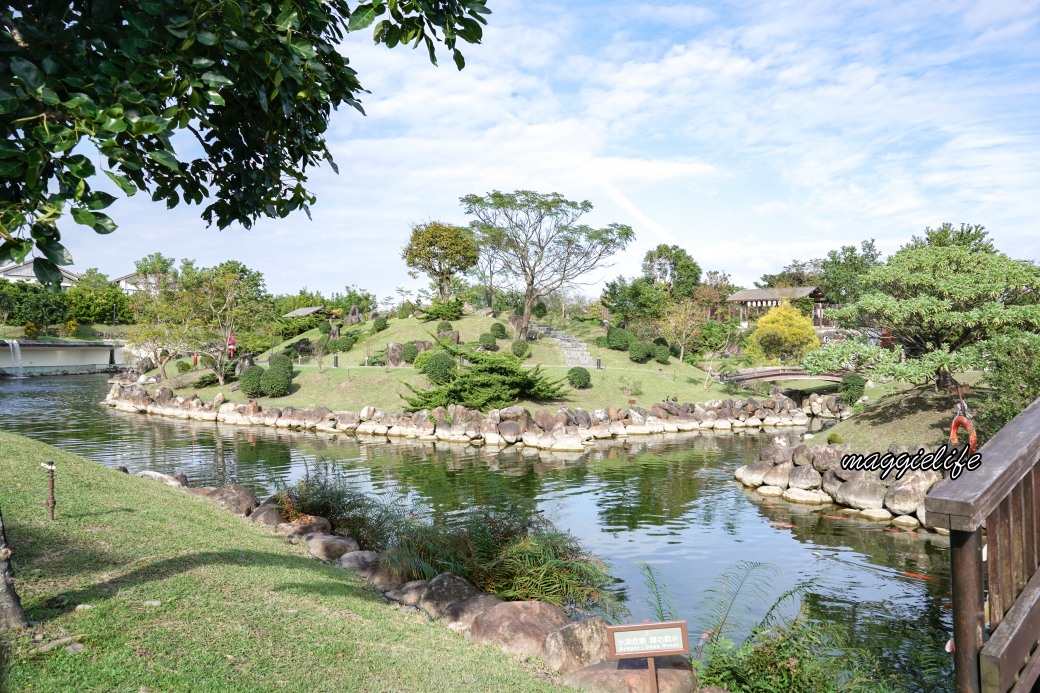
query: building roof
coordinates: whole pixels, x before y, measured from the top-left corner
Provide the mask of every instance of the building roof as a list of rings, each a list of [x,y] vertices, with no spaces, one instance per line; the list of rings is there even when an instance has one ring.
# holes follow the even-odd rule
[[[809,296],[819,300],[823,300],[823,294],[816,285],[806,287],[795,287],[752,289],[738,291],[727,298],[727,302],[771,301],[780,300],[795,300]]]
[[[37,281],[33,268],[33,263],[31,261],[23,263],[0,268],[0,276],[5,276],[10,275],[27,278],[33,281]],[[74,282],[79,279],[79,275],[68,270],[62,267],[57,267],[65,279],[70,282]]]
[[[135,270],[135,272],[111,279],[111,281],[115,282],[119,282],[125,280],[131,280],[139,278],[138,274]]]
[[[320,312],[324,311],[324,306],[315,306],[311,307],[303,307],[292,311],[282,316],[284,318],[290,318],[305,317]]]

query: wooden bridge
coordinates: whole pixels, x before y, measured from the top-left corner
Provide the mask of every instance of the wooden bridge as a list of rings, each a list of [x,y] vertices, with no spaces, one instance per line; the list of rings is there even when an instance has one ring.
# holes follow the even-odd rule
[[[955,680],[958,693],[1035,691],[1040,674],[1040,526],[1040,468],[1040,400],[1035,401],[981,448],[981,466],[974,471],[966,471],[957,479],[940,480],[926,496],[925,509],[929,525],[950,529]],[[984,534],[987,556],[983,557]],[[986,616],[988,605],[988,639]]]
[[[743,369],[732,375],[722,377],[723,382],[742,383],[756,381],[785,380],[795,380],[804,379],[821,380],[833,382],[841,382],[846,372],[833,372],[817,375],[807,374],[803,368],[798,366],[787,366],[785,367],[771,367]]]

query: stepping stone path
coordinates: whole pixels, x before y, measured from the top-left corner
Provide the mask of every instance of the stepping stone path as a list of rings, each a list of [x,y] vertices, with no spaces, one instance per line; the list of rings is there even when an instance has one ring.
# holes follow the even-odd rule
[[[556,328],[547,325],[531,322],[530,327],[551,338],[560,346],[567,366],[580,366],[594,368],[596,363],[588,350],[588,345],[583,341]]]

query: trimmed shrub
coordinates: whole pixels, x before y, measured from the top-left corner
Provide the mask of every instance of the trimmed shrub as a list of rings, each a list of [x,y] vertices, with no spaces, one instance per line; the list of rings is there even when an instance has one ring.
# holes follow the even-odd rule
[[[827,444],[842,444],[845,442],[843,437],[839,433],[833,432],[827,435]]]
[[[327,321],[323,321],[318,325],[318,329],[321,335],[325,335],[326,336],[330,334],[331,330],[331,324]]]
[[[432,351],[427,351],[425,352],[419,352],[413,361],[413,365],[418,371],[423,371],[428,361],[436,352]]]
[[[418,347],[412,342],[409,342],[403,345],[401,354],[404,362],[411,364],[414,362],[419,353]]]
[[[353,347],[357,340],[357,338],[354,334],[348,333],[335,340],[330,343],[330,351],[335,352],[343,352],[350,351]]]
[[[422,372],[437,385],[448,383],[453,377],[456,371],[456,364],[454,358],[446,352],[439,351],[432,354],[426,362]]]
[[[385,330],[388,326],[388,320],[384,317],[379,317],[374,320],[371,330],[372,333],[376,333]]]
[[[530,346],[528,341],[521,338],[514,341],[511,346],[512,353],[517,357],[523,359],[529,355],[530,350]]]
[[[291,367],[287,368],[273,365],[262,373],[260,383],[261,389],[267,396],[274,397],[280,397],[289,394],[292,377]]]
[[[479,336],[478,343],[487,351],[495,351],[498,349],[497,345],[497,341],[494,335],[490,333],[484,333]]]
[[[492,324],[490,328],[489,333],[497,339],[506,339],[508,336],[505,325],[497,322]]]
[[[270,361],[269,366],[271,368],[281,368],[291,373],[293,365],[291,358],[284,354],[274,356]]]
[[[548,313],[548,309],[546,305],[543,301],[537,301],[532,308],[532,315],[540,319],[545,317]]]
[[[653,354],[654,358],[658,363],[665,364],[669,364],[670,350],[667,344],[662,345],[653,345]]]
[[[262,384],[262,380],[265,370],[259,366],[255,365],[244,369],[239,378],[240,385],[240,389],[248,398],[256,398],[264,395],[264,391]]]
[[[595,338],[594,342],[596,347],[601,348],[608,348],[608,342],[606,336],[600,336]]]
[[[459,299],[455,299],[442,303],[435,301],[430,307],[421,309],[424,314],[424,319],[428,321],[433,320],[447,321],[460,319],[462,315],[463,302]]]
[[[652,340],[653,345],[658,346],[663,346],[668,347],[670,346],[666,339],[662,337],[658,336]]]
[[[176,367],[177,371],[182,374],[193,370],[193,365],[186,361],[176,361]]]
[[[312,351],[315,353],[330,353],[330,346],[331,342],[328,335],[322,335],[314,344]]]
[[[192,383],[192,387],[198,389],[217,385],[219,381],[216,374],[212,372],[206,372],[198,378]]]
[[[582,389],[591,386],[591,377],[589,371],[582,367],[573,367],[567,371],[566,377],[569,384],[576,389]]]
[[[443,321],[438,324],[437,329],[438,332],[445,331],[453,331],[454,328],[451,322],[447,321]]]
[[[855,373],[849,373],[844,376],[838,388],[839,398],[846,404],[850,406],[854,405],[864,394],[866,379],[860,375]]]
[[[629,331],[622,328],[611,327],[608,331],[606,338],[608,348],[614,350],[623,351],[628,350],[634,339],[633,335]]]
[[[635,362],[640,363],[645,363],[653,357],[654,353],[654,347],[649,343],[638,341],[633,341],[629,348],[630,359]]]

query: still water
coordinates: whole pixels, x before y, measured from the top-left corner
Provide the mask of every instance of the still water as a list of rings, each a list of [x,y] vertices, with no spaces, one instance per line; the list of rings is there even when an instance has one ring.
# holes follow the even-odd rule
[[[951,690],[952,663],[942,649],[952,630],[948,540],[930,533],[894,533],[883,525],[824,517],[832,513],[750,495],[731,479],[734,468],[753,459],[767,435],[698,436],[667,440],[637,441],[623,448],[597,449],[581,455],[542,457],[511,449],[494,455],[483,449],[415,443],[378,443],[261,428],[230,427],[114,412],[98,405],[109,389],[102,375],[0,380],[0,424],[5,430],[30,436],[107,465],[123,465],[134,471],[185,472],[194,486],[239,482],[263,494],[300,478],[323,461],[373,493],[404,494],[449,517],[504,490],[527,496],[560,527],[573,532],[587,549],[608,561],[621,586],[634,623],[651,617],[638,564],[646,561],[659,570],[681,617],[689,620],[694,640],[707,607],[701,597],[729,567],[741,560],[764,561],[782,569],[769,600],[750,604],[749,619],[760,618],[773,599],[803,580],[816,580],[805,600],[811,618],[851,625],[858,644],[876,652],[914,691]]]

